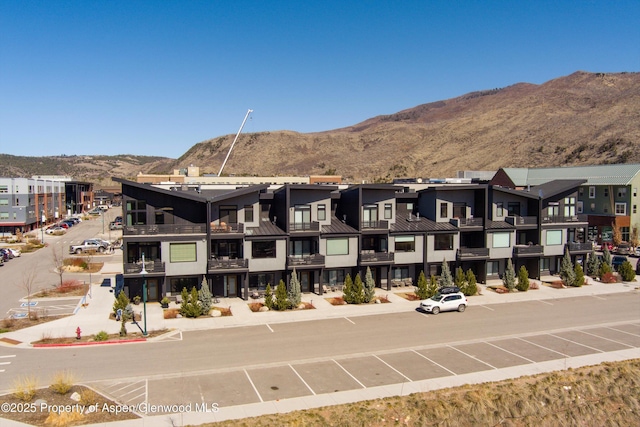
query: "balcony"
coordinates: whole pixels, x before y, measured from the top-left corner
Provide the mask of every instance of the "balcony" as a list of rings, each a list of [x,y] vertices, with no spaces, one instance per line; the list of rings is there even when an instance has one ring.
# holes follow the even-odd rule
[[[537,216],[506,216],[506,222],[512,225],[517,226],[537,226],[538,218]]]
[[[571,242],[573,243],[568,243],[566,244],[566,248],[568,249],[571,254],[582,253],[588,253],[592,251],[593,249],[593,243],[591,242]]]
[[[219,224],[211,223],[210,228],[212,234],[221,233],[244,233],[244,224],[240,223],[225,223],[223,222]]]
[[[388,230],[388,221],[386,220],[381,220],[377,221],[363,221],[362,224],[362,229],[364,230],[379,229],[384,230]]]
[[[288,256],[287,261],[289,266],[305,266],[320,265],[324,265],[325,261],[325,256],[320,254],[311,254],[313,255],[295,256]]]
[[[588,221],[584,215],[576,216],[564,216],[558,215],[556,216],[547,216],[542,218],[542,223],[545,224],[570,223],[585,222]]]
[[[139,225],[125,226],[123,229],[123,235],[154,235],[177,234],[202,234],[206,233],[206,228],[204,224],[156,224],[154,225]]]
[[[306,222],[290,223],[289,228],[290,232],[319,232],[320,228],[319,226],[319,222],[315,221],[313,222]]]
[[[212,259],[208,261],[208,270],[213,270],[236,269],[244,269],[248,268],[248,259],[241,258],[231,259],[225,259],[225,256],[220,259]]]
[[[459,248],[457,252],[457,260],[463,260],[482,259],[489,258],[489,248]]]
[[[149,273],[165,273],[165,263],[160,261],[151,261],[145,263],[145,270]],[[137,263],[124,263],[124,274],[140,274],[142,270],[142,263],[141,262]]]
[[[540,245],[518,245],[513,247],[513,256],[516,257],[537,256],[541,256],[543,253],[543,247]]]
[[[373,263],[394,263],[394,252],[377,252],[362,250],[360,256],[360,260],[362,264]]]

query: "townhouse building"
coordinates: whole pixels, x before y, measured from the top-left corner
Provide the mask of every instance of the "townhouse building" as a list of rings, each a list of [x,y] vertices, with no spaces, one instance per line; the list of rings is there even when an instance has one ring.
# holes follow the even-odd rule
[[[554,168],[504,168],[499,170],[492,179],[490,183],[506,187],[520,189],[543,184],[550,181],[561,179],[581,179],[585,182],[579,187],[576,203],[576,213],[586,215],[587,221],[587,239],[600,245],[604,243],[611,243],[613,239],[613,230],[615,226],[620,230],[623,241],[629,241],[630,234],[633,227],[640,228],[640,213],[638,209],[640,202],[638,191],[640,187],[640,164],[617,164],[613,165],[600,165]]]
[[[294,271],[300,280],[302,292],[322,294],[326,288],[340,288],[346,276],[364,275],[370,269],[377,287],[390,290],[397,286],[415,285],[421,270],[427,275],[439,275],[445,261],[453,271],[457,267],[473,271],[480,282],[501,277],[510,258],[516,267],[525,266],[532,277],[556,273],[566,249],[575,261],[581,262],[593,246],[585,238],[586,219],[577,213],[577,197],[584,180],[556,180],[523,191],[484,183],[456,184],[374,184],[346,185],[306,184],[262,185],[144,184],[113,178],[122,185],[124,227],[123,232],[125,289],[130,296],[140,295],[146,280],[149,301],[206,283],[215,296],[248,298],[283,279],[287,284]]]

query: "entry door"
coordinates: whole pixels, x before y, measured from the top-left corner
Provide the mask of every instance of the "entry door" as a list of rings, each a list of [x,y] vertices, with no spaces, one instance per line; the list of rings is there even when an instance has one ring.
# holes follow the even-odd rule
[[[147,279],[147,301],[157,301],[159,300],[158,295],[158,279]]]
[[[237,297],[237,276],[233,275],[234,276],[225,276],[225,292],[225,297]]]
[[[312,276],[311,272],[305,271],[301,271],[300,274],[300,282],[301,292],[306,293],[310,292],[310,285],[312,277]]]

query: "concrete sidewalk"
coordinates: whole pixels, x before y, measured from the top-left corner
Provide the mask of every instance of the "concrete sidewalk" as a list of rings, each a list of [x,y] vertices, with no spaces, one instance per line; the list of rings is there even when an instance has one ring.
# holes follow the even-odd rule
[[[212,317],[164,319],[163,310],[158,302],[147,303],[147,332],[161,329],[186,331],[292,322],[345,317],[350,317],[413,311],[419,306],[419,301],[410,301],[400,296],[401,293],[412,292],[415,288],[409,287],[395,288],[391,291],[376,289],[376,294],[387,298],[391,303],[333,306],[326,299],[335,296],[341,296],[342,292],[331,292],[323,295],[303,294],[302,300],[313,305],[315,309],[288,311],[251,312],[249,305],[254,300],[246,301],[237,298],[221,298],[214,306],[230,308],[233,316]],[[90,292],[79,302],[74,315],[13,332],[2,334],[2,338],[6,338],[18,342],[17,347],[30,347],[32,342],[45,338],[74,337],[79,326],[83,335],[92,335],[102,331],[112,334],[120,332],[120,323],[109,318],[114,302],[113,288],[99,286],[103,278],[114,276],[121,268],[121,264],[113,263],[104,265],[102,274],[96,274]],[[535,300],[551,300],[560,298],[597,295],[611,293],[628,292],[640,289],[638,282],[604,284],[588,278],[588,284],[582,287],[557,289],[546,284],[559,279],[550,276],[537,280],[530,280],[538,285],[538,289],[532,289],[526,292],[499,294],[487,287],[493,285],[502,283],[498,281],[490,282],[486,285],[479,285],[482,294],[467,298],[469,306],[486,305]],[[129,332],[139,332],[138,328],[129,322],[127,328]],[[133,306],[136,313],[142,313],[144,308],[142,304]],[[172,302],[169,308],[177,308],[180,306]],[[142,328],[145,322],[138,322]]]

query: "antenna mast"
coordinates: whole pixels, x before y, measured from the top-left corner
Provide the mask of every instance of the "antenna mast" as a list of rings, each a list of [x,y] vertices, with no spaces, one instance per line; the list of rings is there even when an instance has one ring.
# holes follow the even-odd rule
[[[249,109],[246,114],[244,119],[234,139],[223,163],[217,176],[221,176],[224,167],[239,136],[244,126],[246,121],[249,116],[253,111],[252,109]]]

